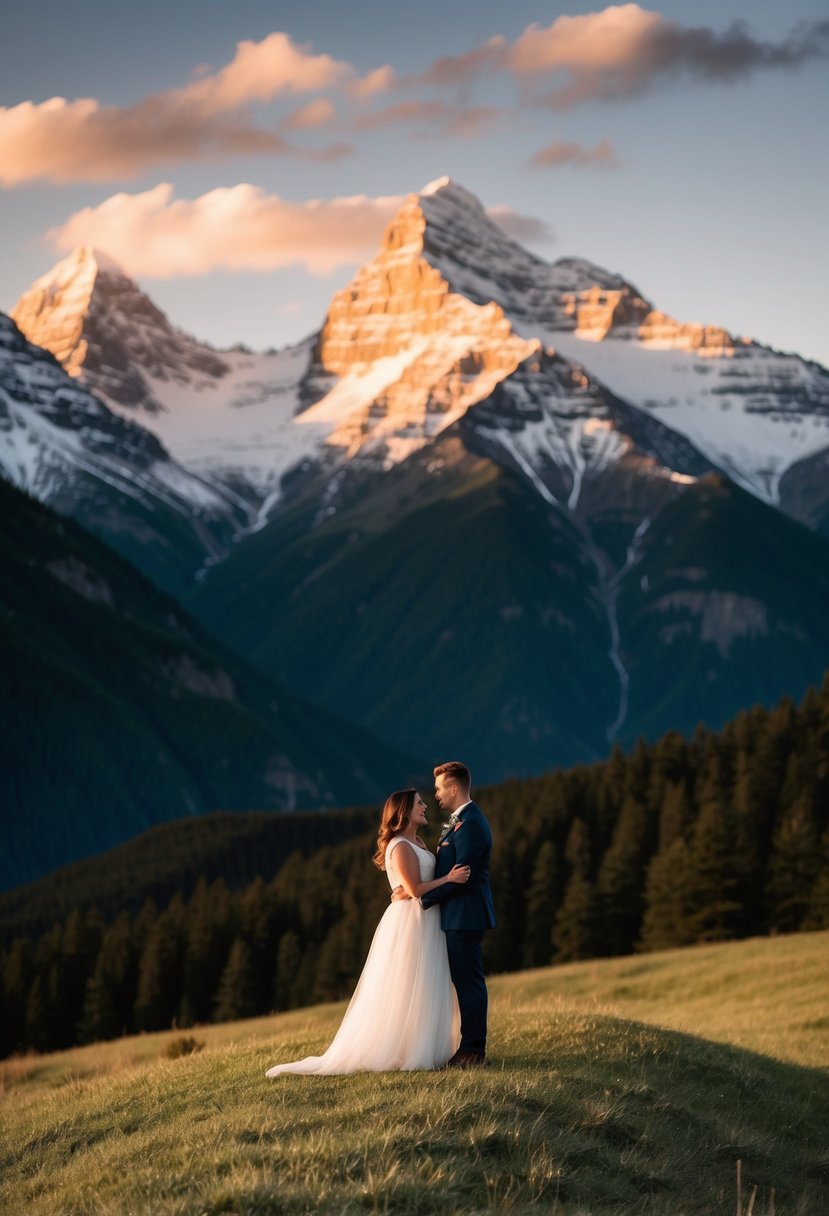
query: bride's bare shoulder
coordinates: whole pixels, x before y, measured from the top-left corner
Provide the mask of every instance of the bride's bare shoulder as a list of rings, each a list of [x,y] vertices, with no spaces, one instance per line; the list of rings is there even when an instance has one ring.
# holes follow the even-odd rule
[[[385,859],[389,858],[393,849],[399,844],[403,843],[408,844],[410,848],[414,848],[414,842],[401,834],[392,838],[387,844],[385,852]]]

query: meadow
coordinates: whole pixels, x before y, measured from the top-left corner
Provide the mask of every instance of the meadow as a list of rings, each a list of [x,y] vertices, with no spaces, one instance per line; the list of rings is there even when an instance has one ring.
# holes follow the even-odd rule
[[[399,1213],[413,1216],[532,1212],[576,1216],[624,1213],[681,1216],[736,1212],[741,1216],[824,1216],[829,1207],[829,932],[748,940],[492,977],[490,1065],[483,1071],[265,1078],[271,1064],[323,1050],[337,1026],[345,1006],[334,1004],[186,1031],[204,1047],[174,1059],[165,1052],[183,1033],[175,1030],[1,1062],[0,1211],[28,1216],[270,1216],[306,1213]]]

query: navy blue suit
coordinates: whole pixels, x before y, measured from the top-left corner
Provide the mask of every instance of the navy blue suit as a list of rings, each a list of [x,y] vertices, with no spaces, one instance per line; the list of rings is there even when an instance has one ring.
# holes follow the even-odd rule
[[[446,883],[424,894],[421,898],[423,908],[440,905],[441,926],[446,935],[451,977],[457,993],[461,1017],[461,1042],[459,1051],[485,1055],[487,1026],[487,994],[482,961],[482,940],[484,931],[495,927],[496,922],[489,877],[492,837],[489,824],[477,804],[470,802],[462,810],[454,828],[442,834],[437,847],[435,877],[444,877],[457,864],[470,866],[470,878],[466,884]]]

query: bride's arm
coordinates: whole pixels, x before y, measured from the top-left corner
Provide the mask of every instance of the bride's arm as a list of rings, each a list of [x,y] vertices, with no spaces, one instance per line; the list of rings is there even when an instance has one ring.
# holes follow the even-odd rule
[[[415,899],[424,894],[448,883],[463,883],[467,881],[470,873],[468,866],[456,866],[444,877],[427,882],[420,881],[420,867],[413,849],[404,840],[396,848],[395,864],[400,875],[402,885],[408,895]]]

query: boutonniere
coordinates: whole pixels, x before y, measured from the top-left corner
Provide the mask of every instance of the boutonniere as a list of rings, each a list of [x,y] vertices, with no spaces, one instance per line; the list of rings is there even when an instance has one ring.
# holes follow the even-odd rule
[[[441,829],[441,833],[439,839],[439,843],[443,841],[452,831],[456,831],[461,825],[463,821],[454,815],[451,815],[448,820],[443,823]]]

